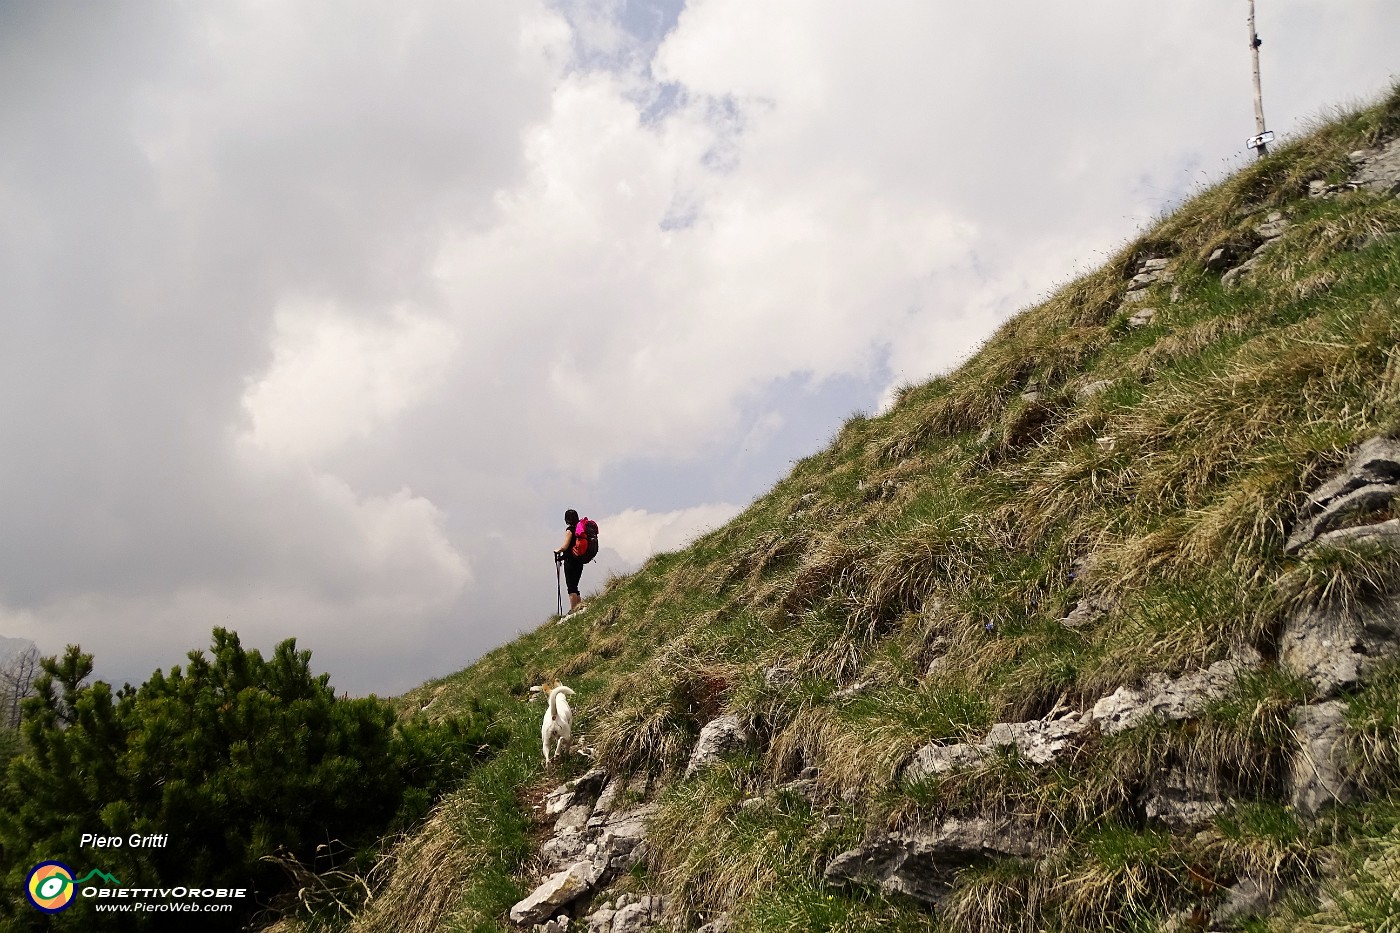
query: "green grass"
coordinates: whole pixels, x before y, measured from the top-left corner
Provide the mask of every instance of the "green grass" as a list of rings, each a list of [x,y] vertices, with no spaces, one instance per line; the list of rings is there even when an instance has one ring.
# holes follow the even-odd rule
[[[1122,684],[1198,668],[1247,643],[1270,655],[1281,615],[1302,602],[1360,601],[1391,593],[1400,574],[1393,555],[1354,549],[1287,558],[1281,550],[1302,499],[1363,437],[1400,428],[1400,202],[1363,194],[1309,201],[1307,180],[1345,177],[1347,153],[1400,131],[1400,91],[1373,108],[1339,117],[1193,198],[1091,273],[1004,324],[957,372],[905,389],[887,414],[849,417],[833,439],[727,525],[604,586],[584,616],[545,624],[452,677],[419,688],[402,701],[441,716],[473,696],[496,699],[515,738],[405,848],[377,908],[349,930],[408,929],[505,930],[508,907],[527,890],[530,853],[544,827],[532,807],[540,794],[590,763],[543,769],[536,744],[539,705],[526,702],[530,685],[563,678],[576,690],[576,734],[610,769],[653,775],[658,812],[647,867],[626,884],[667,894],[692,921],[728,909],[738,930],[1152,930],[1171,914],[1204,905],[1245,873],[1275,872],[1299,897],[1286,916],[1313,924],[1321,891],[1337,890],[1323,926],[1276,929],[1376,929],[1393,920],[1393,805],[1400,765],[1400,668],[1391,663],[1348,700],[1363,802],[1324,828],[1302,826],[1276,799],[1291,742],[1288,711],[1307,689],[1273,667],[1247,677],[1195,719],[1091,739],[1068,759],[1037,769],[1010,753],[909,787],[897,779],[902,764],[924,743],[977,741],[992,723],[1040,717],[1059,703],[1081,710]],[[820,880],[825,861],[867,833],[971,811],[1028,814],[1053,831],[1055,850],[1035,863],[990,858],[961,871],[939,912],[860,888],[830,888]],[[1175,835],[1143,822],[1140,795],[1154,773],[1185,761],[1251,788],[1208,832]],[[757,735],[750,752],[688,784],[677,779],[699,728],[719,713],[739,713]],[[1251,246],[1267,211],[1285,211],[1293,227],[1235,289],[1203,265],[1217,246]],[[1153,323],[1134,329],[1119,306],[1139,259],[1165,255],[1175,282],[1152,285]],[[413,908],[414,845],[456,867],[451,901]],[[771,793],[808,764],[821,768],[818,806]],[[1084,598],[1105,609],[1073,630],[1060,622]]]

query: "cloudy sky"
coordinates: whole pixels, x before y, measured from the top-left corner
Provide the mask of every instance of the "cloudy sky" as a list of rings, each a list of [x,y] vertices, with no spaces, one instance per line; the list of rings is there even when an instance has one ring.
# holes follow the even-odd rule
[[[293,635],[342,691],[394,693],[461,666],[552,612],[556,597],[551,559],[569,506],[599,519],[607,547],[584,588],[733,515],[858,411],[875,411],[889,387],[949,369],[1009,315],[1102,261],[1154,217],[1244,162],[1253,124],[1244,0],[1002,0],[393,0],[54,3],[0,0],[0,635],[31,638],[47,653],[74,642],[96,654],[99,677],[140,682],[227,625],[261,649]],[[1258,0],[1267,116],[1280,135],[1300,131],[1332,106],[1374,99],[1399,71],[1400,5],[1391,0]]]

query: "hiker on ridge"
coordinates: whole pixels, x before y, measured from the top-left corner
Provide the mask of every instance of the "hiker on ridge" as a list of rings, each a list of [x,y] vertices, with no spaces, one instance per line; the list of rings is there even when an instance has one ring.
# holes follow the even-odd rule
[[[565,512],[566,534],[560,547],[555,550],[555,561],[562,562],[570,604],[570,614],[583,609],[579,588],[583,565],[593,559],[597,552],[597,524],[585,517],[581,521],[577,511],[570,509]]]

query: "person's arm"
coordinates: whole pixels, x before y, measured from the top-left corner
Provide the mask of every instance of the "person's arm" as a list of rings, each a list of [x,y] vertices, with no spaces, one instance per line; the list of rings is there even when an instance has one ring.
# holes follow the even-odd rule
[[[568,528],[566,532],[562,545],[554,551],[558,555],[562,555],[571,549],[574,541],[574,532],[572,528]]]

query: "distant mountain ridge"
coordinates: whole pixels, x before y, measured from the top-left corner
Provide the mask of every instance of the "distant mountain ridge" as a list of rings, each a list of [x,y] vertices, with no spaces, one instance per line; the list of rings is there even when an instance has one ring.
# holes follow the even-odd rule
[[[0,635],[0,662],[32,648],[37,650],[37,644],[31,640]]]

